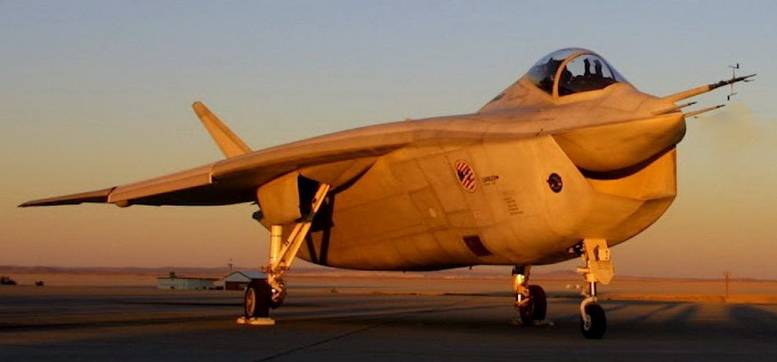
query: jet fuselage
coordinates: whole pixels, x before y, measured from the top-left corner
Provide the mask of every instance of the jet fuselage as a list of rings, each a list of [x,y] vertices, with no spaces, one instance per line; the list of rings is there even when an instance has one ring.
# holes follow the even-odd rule
[[[639,92],[629,85],[612,85],[594,99],[599,109],[592,109],[589,101],[583,100],[575,104],[559,105],[556,110],[532,112],[523,107],[510,117],[510,110],[494,110],[495,127],[524,127],[529,123],[534,124],[538,134],[526,138],[438,144],[430,143],[401,149],[380,157],[357,181],[333,194],[328,201],[330,221],[312,233],[312,239],[302,247],[299,256],[315,263],[343,268],[377,270],[426,270],[484,264],[501,265],[535,265],[559,262],[577,256],[570,249],[583,239],[602,238],[612,246],[631,238],[656,221],[668,209],[676,194],[676,145],[686,132],[683,116],[653,116],[655,111],[668,106],[656,98]],[[549,124],[571,123],[570,129],[543,134],[542,121]],[[581,115],[594,118],[589,127],[580,127]],[[603,120],[625,117],[631,121],[607,123]],[[519,81],[514,87],[526,86]]]

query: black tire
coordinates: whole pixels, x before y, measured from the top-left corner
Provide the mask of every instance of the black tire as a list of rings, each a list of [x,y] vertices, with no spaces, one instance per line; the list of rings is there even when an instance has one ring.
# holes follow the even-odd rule
[[[269,317],[269,312],[271,300],[271,289],[266,280],[254,280],[247,287],[244,294],[244,316],[247,318],[265,318]]]
[[[541,286],[537,285],[529,285],[530,296],[534,301],[534,310],[532,318],[536,321],[542,321],[546,319],[547,309],[547,300],[546,295],[544,290]]]
[[[522,323],[526,325],[532,325],[536,321],[541,321],[546,318],[547,306],[547,302],[546,295],[542,287],[538,285],[528,285],[529,295],[529,299],[526,303],[519,307],[519,313]]]
[[[601,306],[597,304],[588,304],[585,309],[585,311],[589,318],[590,323],[586,323],[582,315],[580,318],[580,326],[583,336],[588,339],[601,339],[606,332],[607,324],[605,312]]]

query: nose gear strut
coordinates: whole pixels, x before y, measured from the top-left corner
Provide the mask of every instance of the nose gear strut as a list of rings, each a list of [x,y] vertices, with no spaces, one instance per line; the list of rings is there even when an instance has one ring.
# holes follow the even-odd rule
[[[584,298],[580,305],[580,326],[582,334],[589,339],[601,339],[606,331],[607,324],[604,309],[598,304],[597,293],[597,283],[609,284],[614,274],[614,270],[610,252],[606,240],[602,239],[586,239],[582,241],[582,248],[576,248],[582,251],[581,256],[586,266],[577,268],[577,272],[583,275],[588,287],[582,291]]]

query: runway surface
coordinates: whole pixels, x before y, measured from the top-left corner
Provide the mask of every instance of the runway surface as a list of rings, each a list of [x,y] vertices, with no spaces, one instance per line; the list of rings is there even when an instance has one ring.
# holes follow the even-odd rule
[[[578,329],[578,301],[573,292],[549,288],[549,324],[527,327],[515,322],[511,295],[498,287],[508,282],[483,282],[475,280],[397,280],[381,283],[368,279],[328,282],[303,278],[289,280],[290,292],[285,305],[272,313],[278,324],[272,327],[239,326],[234,322],[241,309],[241,294],[237,292],[211,291],[173,291],[148,288],[0,287],[0,361],[70,360],[275,361],[328,361],[401,360],[405,361],[538,360],[664,361],[679,360],[729,361],[734,360],[777,360],[777,305],[675,302],[627,301],[612,300],[605,302],[609,325],[604,341],[583,340]]]

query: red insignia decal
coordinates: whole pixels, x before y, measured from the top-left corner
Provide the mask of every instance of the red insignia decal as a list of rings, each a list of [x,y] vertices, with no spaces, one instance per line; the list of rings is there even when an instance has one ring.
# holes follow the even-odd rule
[[[471,192],[475,192],[477,185],[477,179],[475,175],[474,171],[466,161],[460,160],[455,163],[456,174],[459,182],[466,191]]]

